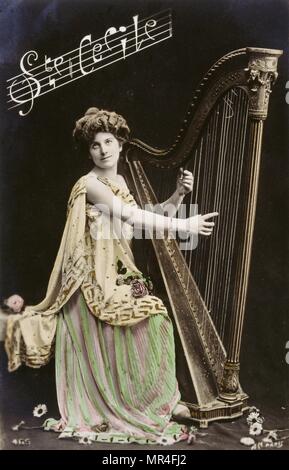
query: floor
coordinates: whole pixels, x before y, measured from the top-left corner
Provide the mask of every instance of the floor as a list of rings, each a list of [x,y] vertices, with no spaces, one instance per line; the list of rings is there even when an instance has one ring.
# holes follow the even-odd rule
[[[248,448],[240,443],[240,437],[249,437],[246,416],[231,422],[217,422],[210,424],[208,428],[198,430],[195,441],[190,444],[186,442],[178,443],[173,446],[140,446],[136,444],[108,444],[94,443],[90,445],[82,445],[77,441],[65,439],[58,439],[58,435],[52,432],[46,432],[41,429],[43,418],[33,417],[33,409],[38,404],[46,404],[48,412],[44,417],[58,417],[54,378],[54,366],[53,362],[38,371],[24,367],[13,373],[8,373],[6,367],[6,355],[1,342],[0,384],[1,402],[0,429],[0,449],[5,450],[85,450],[127,450],[131,451],[140,450],[213,450],[219,449],[226,450],[247,450]],[[289,417],[288,408],[285,404],[275,404],[274,407],[255,402],[251,404],[260,408],[265,419],[264,428],[269,430],[289,428]],[[11,428],[23,420],[26,426],[34,429],[21,429],[15,432]],[[282,449],[289,450],[289,439],[274,444],[276,449],[282,444]],[[289,436],[289,429],[280,433],[281,437]],[[255,442],[261,442],[263,436],[255,438]]]

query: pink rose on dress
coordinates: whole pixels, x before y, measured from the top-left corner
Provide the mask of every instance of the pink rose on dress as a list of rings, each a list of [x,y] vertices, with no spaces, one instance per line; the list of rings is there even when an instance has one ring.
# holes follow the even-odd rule
[[[7,307],[15,313],[19,313],[22,311],[24,304],[24,299],[20,296],[16,294],[14,294],[5,300],[4,303]]]
[[[132,296],[138,298],[142,297],[148,294],[148,290],[144,283],[142,281],[138,279],[134,279],[131,283]]]

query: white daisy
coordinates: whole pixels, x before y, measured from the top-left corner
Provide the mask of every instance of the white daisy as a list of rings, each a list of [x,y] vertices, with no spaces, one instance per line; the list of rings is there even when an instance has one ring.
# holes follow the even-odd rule
[[[80,438],[78,442],[80,443],[78,444],[88,445],[92,444],[92,440],[88,437],[87,437],[83,436],[85,437]]]
[[[47,413],[47,406],[44,404],[40,404],[36,406],[33,411],[33,416],[38,417],[40,417]]]
[[[263,430],[262,424],[258,422],[256,422],[252,424],[249,429],[249,434],[251,435],[255,435],[257,436],[261,434]]]
[[[247,423],[249,426],[255,423],[261,423],[261,425],[264,421],[264,418],[257,412],[253,411],[255,412],[251,412],[247,418]]]
[[[256,412],[256,413],[260,414],[260,411],[257,407],[253,406],[248,409],[248,413]]]

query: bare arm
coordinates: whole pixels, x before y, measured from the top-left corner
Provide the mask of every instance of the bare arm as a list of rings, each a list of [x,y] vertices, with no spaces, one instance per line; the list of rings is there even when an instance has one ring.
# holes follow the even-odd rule
[[[163,214],[165,214],[170,217],[174,217],[177,212],[183,200],[184,196],[184,195],[181,194],[176,190],[167,200],[157,206],[156,207],[156,212]]]
[[[143,228],[168,231],[178,231],[195,233],[199,233],[205,235],[210,235],[214,224],[213,222],[207,222],[207,219],[217,215],[217,213],[208,214],[205,216],[197,216],[186,219],[180,219],[168,217],[133,206],[124,203],[112,193],[110,189],[104,184],[92,177],[86,179],[87,198],[90,203],[94,204],[97,208],[111,217],[116,217],[126,222],[139,228]]]
[[[184,170],[181,167],[178,175],[176,188],[175,192],[171,196],[171,197],[156,207],[156,212],[167,215],[171,217],[175,216],[182,202],[185,195],[192,191],[193,187],[194,180],[193,175],[189,170]]]

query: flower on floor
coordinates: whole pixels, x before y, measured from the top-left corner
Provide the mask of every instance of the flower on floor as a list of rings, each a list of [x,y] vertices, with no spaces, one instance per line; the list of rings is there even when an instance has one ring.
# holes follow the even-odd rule
[[[84,445],[88,445],[92,444],[92,440],[88,437],[84,436],[86,437],[81,437],[78,442],[80,442],[78,443]]]
[[[273,440],[269,438],[268,437],[267,435],[266,437],[262,439],[262,443],[266,444],[264,445],[268,444],[268,446],[271,446],[273,444]]]
[[[255,444],[255,442],[253,438],[249,437],[243,437],[240,439],[240,443],[246,446],[251,446]]]
[[[269,431],[266,437],[266,438],[272,440],[270,441],[274,441],[278,440],[277,432],[275,431]]]
[[[255,412],[259,414],[260,414],[260,411],[257,407],[253,406],[251,407],[249,407],[248,412],[249,414]]]
[[[33,412],[33,416],[38,417],[38,418],[42,416],[47,413],[47,406],[44,404],[39,404],[34,408]]]
[[[14,294],[4,300],[3,304],[8,310],[8,312],[15,313],[19,313],[23,311],[25,302],[23,298],[17,294]]]
[[[260,413],[256,411],[254,411],[250,413],[247,418],[247,424],[250,426],[255,423],[258,423],[263,424],[264,420],[264,417],[260,415]]]
[[[249,429],[249,434],[254,436],[258,436],[262,434],[263,428],[262,423],[256,422],[252,424]]]
[[[21,421],[17,424],[11,427],[12,431],[18,431],[22,426],[23,425],[25,424],[25,421],[21,420],[23,421]]]
[[[193,445],[196,441],[196,434],[194,433],[189,433],[187,441],[188,446],[189,445]]]
[[[260,410],[255,407],[250,407],[248,411],[247,423],[249,427],[249,432],[250,436],[254,436],[254,439],[250,437],[244,437],[240,439],[241,444],[245,445],[250,446],[251,450],[259,450],[267,448],[282,448],[285,440],[289,440],[289,435],[282,435],[281,433],[289,430],[289,429],[276,429],[268,430],[263,428],[263,424],[265,420],[260,411]]]

